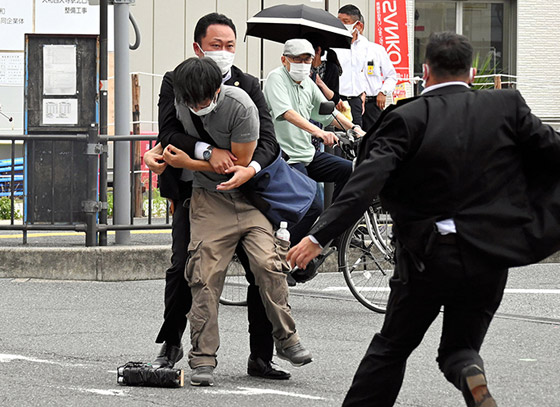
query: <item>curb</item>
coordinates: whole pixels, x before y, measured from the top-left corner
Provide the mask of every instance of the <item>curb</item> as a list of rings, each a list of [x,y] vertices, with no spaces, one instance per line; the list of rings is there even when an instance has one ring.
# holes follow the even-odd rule
[[[165,271],[170,266],[171,251],[169,245],[159,246],[132,246],[65,248],[0,248],[0,278],[24,278],[66,280],[108,281],[121,281],[155,279],[165,278]]]
[[[0,248],[0,278],[24,278],[58,280],[97,281],[127,281],[157,279],[165,279],[165,272],[170,265],[171,251],[169,245],[158,245],[154,246],[116,246],[106,247],[44,248]],[[337,254],[333,253],[320,268],[319,272],[338,271]],[[560,263],[560,251],[541,262],[542,263]]]

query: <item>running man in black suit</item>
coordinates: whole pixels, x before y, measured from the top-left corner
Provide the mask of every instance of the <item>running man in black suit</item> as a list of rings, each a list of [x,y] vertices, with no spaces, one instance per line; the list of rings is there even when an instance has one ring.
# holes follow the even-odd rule
[[[404,377],[407,360],[443,307],[443,324],[437,362],[446,379],[463,393],[467,406],[490,407],[497,405],[488,390],[484,366],[479,352],[491,321],[502,299],[509,268],[537,261],[559,250],[560,154],[560,135],[533,115],[518,90],[471,90],[468,85],[475,74],[471,67],[473,50],[466,37],[449,32],[432,34],[427,46],[424,70],[425,90],[421,96],[404,101],[387,109],[362,141],[357,167],[336,201],[319,219],[310,233],[323,245],[356,221],[376,195],[380,195],[383,206],[391,212],[396,249],[396,264],[385,319],[381,331],[374,336],[359,366],[343,406],[394,406]],[[288,260],[302,268],[321,251],[307,236],[288,253]]]
[[[184,356],[181,341],[187,322],[186,315],[191,308],[192,296],[184,276],[190,232],[189,211],[183,204],[192,193],[192,173],[168,166],[162,159],[163,148],[170,144],[184,151],[191,156],[209,161],[216,171],[223,173],[234,170],[234,174],[230,181],[230,187],[237,187],[252,177],[255,172],[271,163],[279,155],[279,147],[275,137],[272,121],[257,78],[243,72],[233,64],[236,42],[236,30],[232,20],[221,14],[212,13],[200,18],[195,28],[193,48],[198,57],[206,56],[215,60],[222,71],[224,84],[239,87],[247,92],[259,110],[260,127],[259,138],[252,162],[248,168],[235,166],[235,157],[227,150],[214,148],[185,133],[183,125],[177,117],[173,87],[173,72],[166,72],[161,86],[159,102],[159,127],[158,144],[143,157],[150,170],[160,175],[160,187],[161,195],[171,200],[173,211],[172,236],[172,266],[167,270],[166,277],[164,322],[155,342],[163,344],[160,352],[154,363],[155,365],[171,367]],[[267,318],[261,298],[244,251],[238,246],[237,254],[245,268],[249,284],[247,297],[250,340],[250,354],[247,374],[272,379],[289,379],[291,374],[272,362],[273,349],[272,326]]]

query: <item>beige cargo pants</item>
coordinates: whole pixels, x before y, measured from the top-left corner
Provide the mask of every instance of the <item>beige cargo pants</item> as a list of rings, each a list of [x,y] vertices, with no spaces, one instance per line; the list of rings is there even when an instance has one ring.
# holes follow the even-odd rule
[[[189,364],[192,369],[201,366],[216,366],[216,355],[220,344],[218,324],[218,310],[219,300],[225,279],[226,269],[235,251],[237,244],[241,241],[249,259],[251,270],[255,277],[267,315],[273,327],[272,333],[277,347],[284,349],[297,343],[299,339],[288,303],[288,288],[285,275],[282,271],[288,267],[285,257],[289,244],[275,238],[272,225],[262,213],[248,202],[240,192],[226,193],[214,192],[199,188],[194,188],[190,205],[191,239],[188,249],[190,256],[186,269],[186,277],[192,292],[192,306],[188,316],[190,326],[192,347],[188,354]]]

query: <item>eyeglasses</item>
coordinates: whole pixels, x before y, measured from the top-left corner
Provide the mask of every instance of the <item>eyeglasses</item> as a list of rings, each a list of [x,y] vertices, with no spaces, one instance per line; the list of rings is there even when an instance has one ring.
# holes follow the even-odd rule
[[[286,55],[286,57],[290,59],[295,63],[304,63],[309,64],[313,61],[313,57],[311,56],[304,57],[300,56],[290,56]]]

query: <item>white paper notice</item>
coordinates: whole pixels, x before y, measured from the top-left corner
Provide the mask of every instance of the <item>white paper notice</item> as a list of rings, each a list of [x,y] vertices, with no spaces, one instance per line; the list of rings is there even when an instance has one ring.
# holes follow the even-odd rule
[[[77,99],[43,99],[42,124],[78,124],[78,103]]]
[[[77,74],[76,45],[44,45],[43,50],[43,95],[76,95]]]
[[[24,53],[0,53],[0,85],[23,86],[24,82]]]

